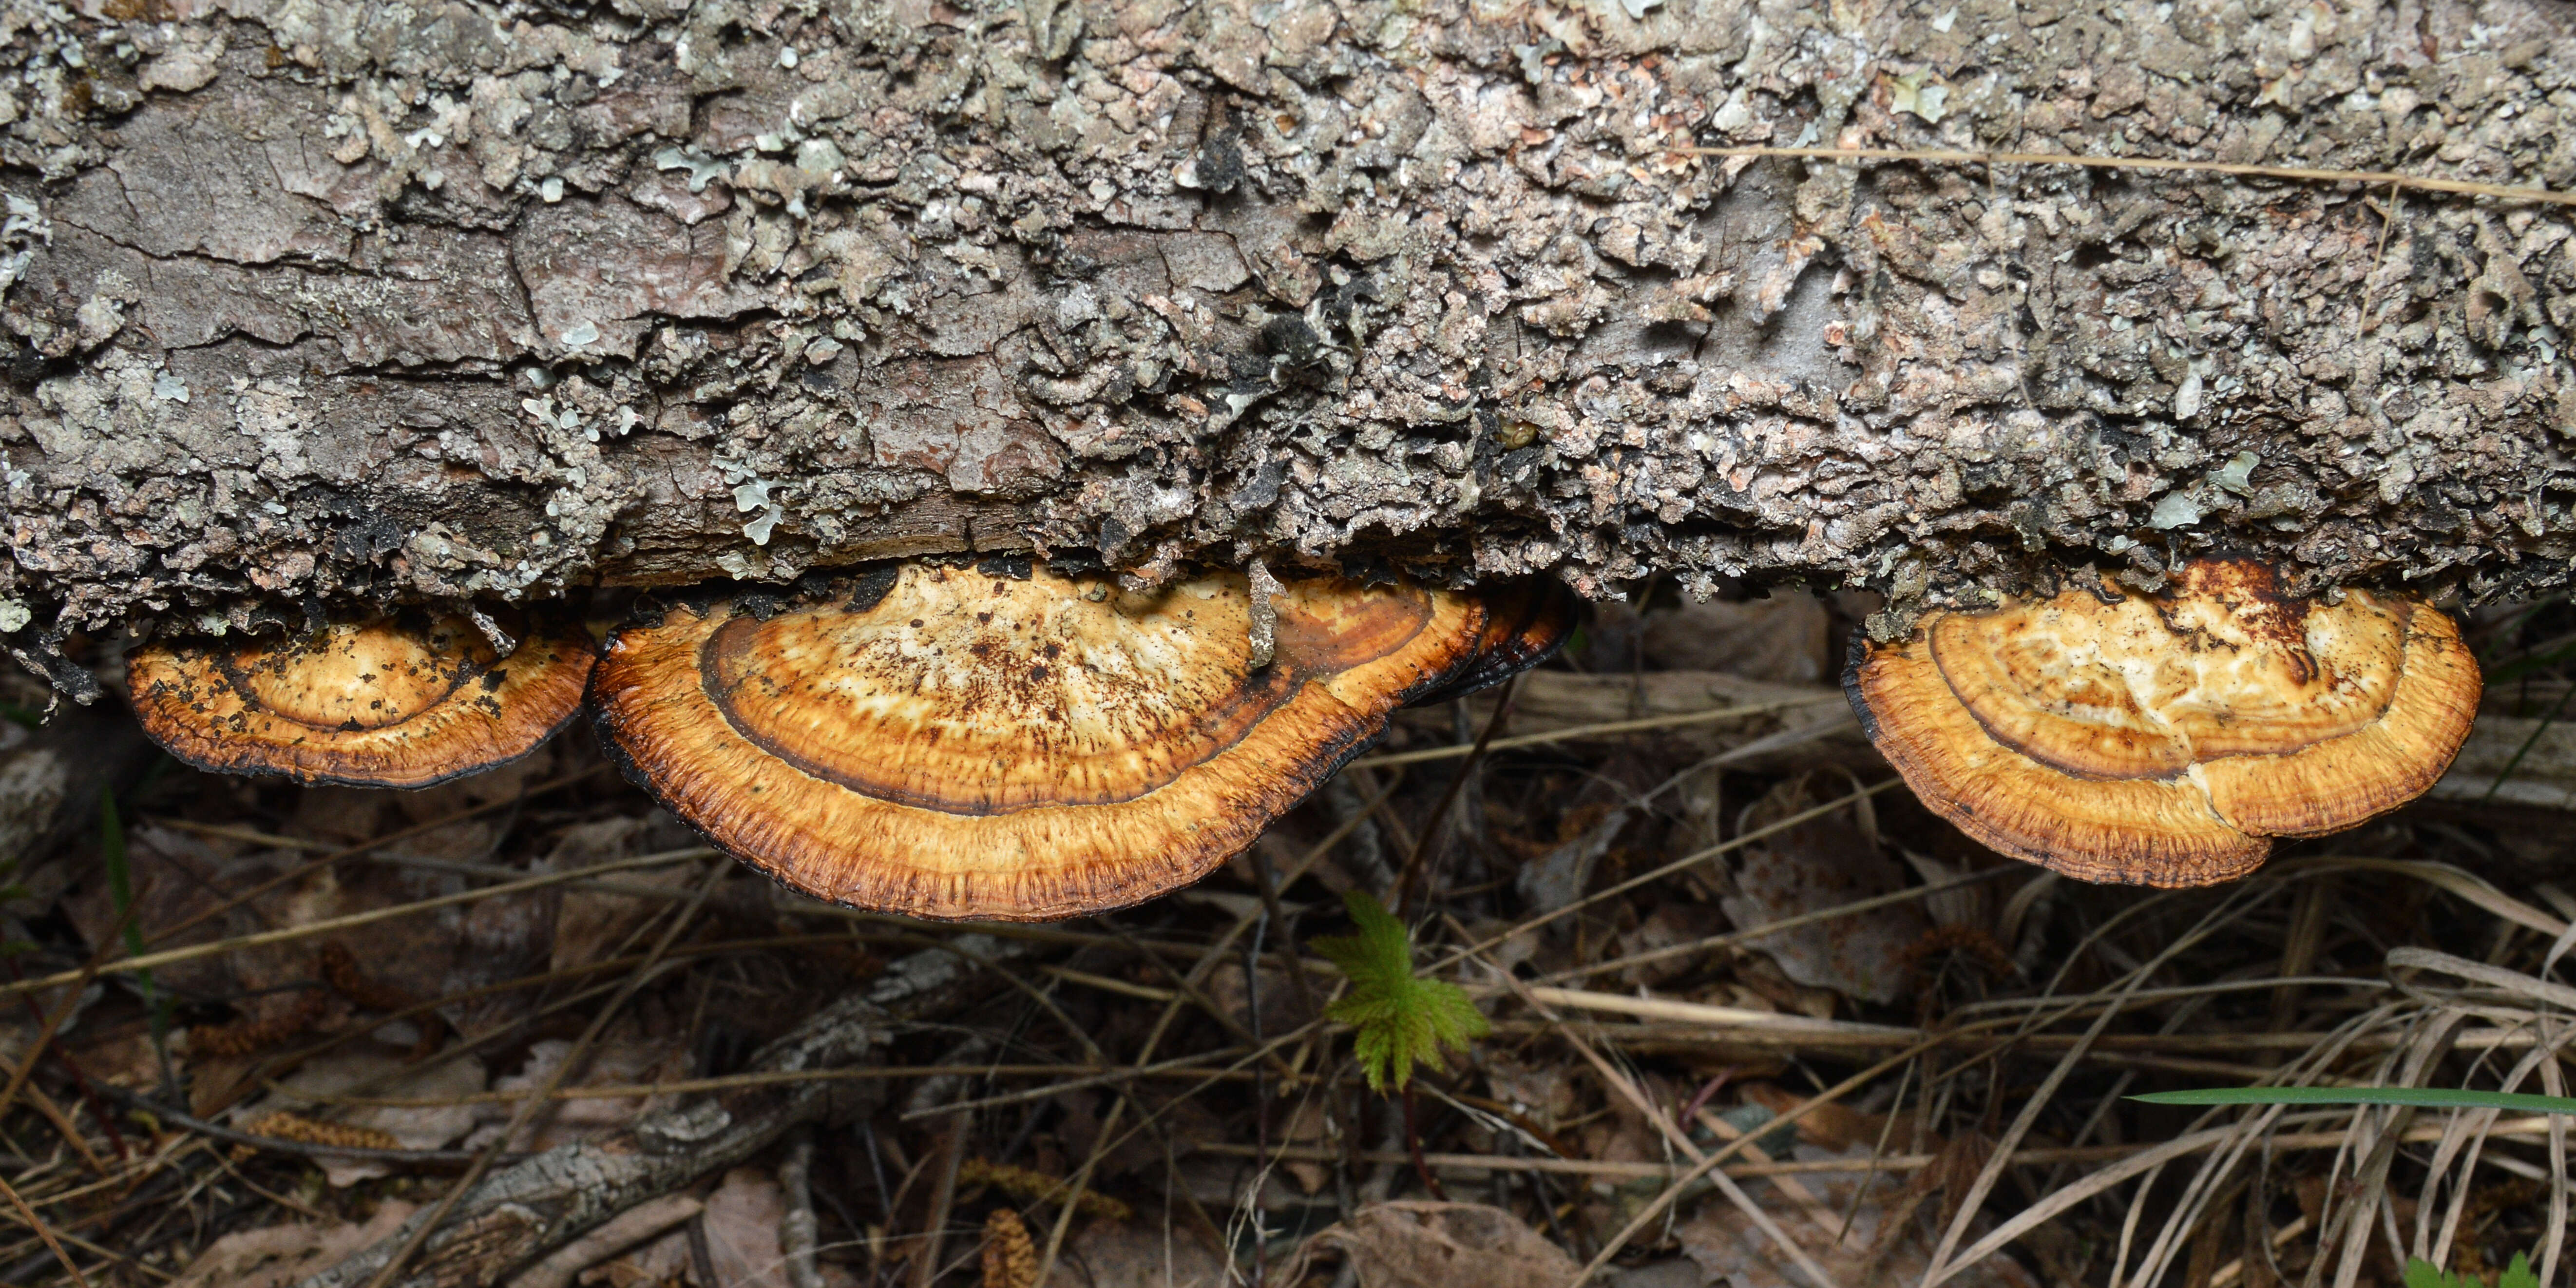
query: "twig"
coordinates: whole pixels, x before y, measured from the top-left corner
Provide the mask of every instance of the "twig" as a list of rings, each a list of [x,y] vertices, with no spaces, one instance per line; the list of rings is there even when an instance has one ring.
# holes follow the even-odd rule
[[[411,1233],[367,1282],[367,1288],[388,1288],[466,1192],[472,1189],[521,1129],[552,1101],[552,1095],[582,1062],[607,1026],[645,981],[653,964],[659,961],[703,905],[706,897],[734,870],[728,862],[711,865],[694,898],[677,913],[622,990],[606,1003],[548,1076],[542,1094],[522,1103],[492,1142],[425,1215],[413,1218]]]
[[[818,1227],[810,1182],[810,1171],[815,1147],[811,1127],[799,1128],[779,1169],[778,1177],[786,1210],[781,1218],[779,1236],[789,1288],[823,1288],[816,1259]]]
[[[41,990],[63,984],[84,982],[94,973],[130,973],[251,948],[318,937],[415,914],[563,884],[606,873],[664,865],[715,855],[712,849],[701,846],[603,863],[564,872],[542,874],[517,881],[270,931],[121,959],[90,970],[68,971],[0,986],[0,995]]]
[[[464,809],[331,852],[253,886],[216,905],[152,934],[150,942],[161,942],[248,903],[273,890],[299,882],[306,877],[346,859],[486,813],[516,808],[530,798],[582,781],[610,767],[603,763],[530,787],[515,796]],[[176,819],[155,818],[153,822],[180,830],[222,835],[218,825],[198,824]],[[307,850],[321,848],[295,841],[296,848]]]
[[[1484,750],[1496,752],[1567,741],[1578,741],[1770,714],[1845,701],[1838,693],[1617,721],[1602,722],[1496,739]],[[1473,755],[1476,745],[1461,743],[1410,751],[1367,756],[1352,761],[1346,768],[1369,769],[1412,765]]]
[[[1465,762],[1450,778],[1422,826],[1397,876],[1390,911],[1400,919],[1411,909],[1424,876],[1425,861],[1436,846],[1449,813],[1510,714],[1520,677],[1516,673],[1504,683],[1484,728],[1468,752]]]
[[[78,1265],[72,1260],[52,1231],[27,1204],[15,1188],[9,1185],[5,1178],[0,1178],[0,1194],[11,1204],[63,1266],[80,1288],[88,1288],[88,1281]],[[31,1051],[29,1059],[31,1063],[35,1053]]]
[[[967,1114],[951,1112],[949,1126],[943,1134],[932,1198],[921,1245],[914,1257],[910,1277],[913,1288],[930,1288],[940,1272],[940,1255],[947,1221],[954,1203],[957,1176],[964,1152],[963,1140],[970,1120]]]

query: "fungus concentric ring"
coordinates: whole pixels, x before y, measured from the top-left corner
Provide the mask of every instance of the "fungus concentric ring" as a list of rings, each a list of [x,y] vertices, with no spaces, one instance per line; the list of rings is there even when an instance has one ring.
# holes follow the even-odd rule
[[[362,623],[333,624],[287,639],[154,641],[130,654],[127,674],[135,708],[145,731],[180,760],[207,771],[283,775],[307,784],[421,788],[495,766],[528,753],[568,722],[578,709],[597,646],[577,622],[508,620],[522,638],[505,659],[471,620],[413,612]]]
[[[861,577],[857,593],[786,607],[758,597],[675,608],[612,635],[591,692],[600,733],[634,779],[720,846],[801,892],[843,904],[939,919],[1051,920],[1129,905],[1199,880],[1376,737],[1394,708],[1469,675],[1532,664],[1553,646],[1548,623],[1571,623],[1560,592],[1507,599],[1508,624],[1482,596],[1406,586],[1292,580],[1272,599],[1274,660],[1251,667],[1252,599],[1244,577],[1223,573],[1187,578],[1149,595],[1123,591],[1109,578],[1068,578],[1039,567],[1020,578],[968,567],[912,562]]]
[[[2085,880],[2169,886],[2208,885],[2259,867],[2275,838],[2322,835],[2354,826],[2419,796],[2445,772],[2473,722],[2482,682],[2451,618],[2418,598],[2352,589],[2336,605],[2285,596],[2268,566],[2214,559],[2183,566],[2164,595],[2086,588],[1981,613],[1933,612],[1910,640],[1859,652],[1845,685],[1869,735],[1926,805],[1990,848]]]

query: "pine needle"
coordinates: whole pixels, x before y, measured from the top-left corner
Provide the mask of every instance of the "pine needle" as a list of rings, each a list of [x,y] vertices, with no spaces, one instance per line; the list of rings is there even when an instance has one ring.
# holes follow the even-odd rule
[[[2137,1094],[2126,1098],[2144,1103],[2203,1106],[2260,1105],[2386,1105],[2431,1108],[2489,1109],[2546,1114],[2576,1114],[2576,1098],[2444,1088],[2283,1086],[2279,1087],[2206,1088]]]

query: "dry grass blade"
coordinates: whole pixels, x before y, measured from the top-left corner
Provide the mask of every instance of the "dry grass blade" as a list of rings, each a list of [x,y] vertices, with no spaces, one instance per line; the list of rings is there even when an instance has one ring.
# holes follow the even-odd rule
[[[716,852],[701,846],[599,864],[562,873],[550,873],[501,884],[289,927],[120,959],[97,967],[97,973],[130,973],[223,955],[251,948],[299,941],[352,930],[403,917],[561,885],[599,875],[667,865],[711,856]],[[0,997],[84,981],[93,971],[74,970],[0,986]]]
[[[2157,971],[2206,938],[2221,926],[2248,910],[2254,899],[2232,898],[2201,921],[2192,931],[2172,941],[2155,958],[2131,972],[2115,995],[2025,1102],[1963,1198],[1958,1201],[1957,1211],[1932,1253],[1922,1288],[1933,1288],[1982,1258],[1964,1257],[1955,1261],[1950,1258],[1981,1210],[1985,1198],[2002,1175],[2009,1156],[2038,1121],[2059,1088],[2078,1066],[2094,1038],[2098,1037],[2120,1011],[2122,1002]]]
[[[52,1230],[5,1179],[0,1179],[0,1194],[44,1243],[79,1288],[88,1288],[89,1282],[82,1270],[72,1259]]]
[[[1437,964],[1442,970],[1473,954],[1483,953],[1518,935],[1548,925],[1597,904],[1809,822],[1823,818],[1900,784],[1901,780],[1889,779],[1708,847],[1569,903],[1563,907],[1518,923],[1511,928],[1466,947],[1454,949]],[[1810,730],[1795,731],[1814,736]]]
[[[1634,1079],[1607,1060],[1508,971],[1493,970],[1518,998],[1554,1027],[1562,1039],[1583,1058],[1603,1081],[1647,1121],[1676,1149],[1695,1163],[1725,1198],[1783,1252],[1807,1278],[1821,1288],[1837,1288],[1834,1278],[1723,1170],[1705,1164],[1709,1156],[1696,1145],[1667,1109],[1654,1103],[1637,1086]],[[1753,1151],[1752,1137],[1730,1143],[1727,1147],[1740,1152]]]
[[[689,903],[679,910],[623,987],[597,1014],[549,1074],[540,1094],[520,1104],[492,1143],[440,1197],[428,1212],[413,1219],[403,1243],[393,1250],[367,1283],[367,1288],[388,1288],[420,1251],[458,1201],[476,1185],[522,1128],[553,1102],[553,1094],[578,1067],[625,1002],[643,985],[650,971],[692,921],[710,893],[735,870],[728,861],[713,864]]]
[[[1808,698],[1752,703],[1693,712],[1590,724],[1496,739],[1485,749],[1492,753],[1567,742],[1607,738],[1830,705],[1846,701],[1837,693]],[[1475,755],[1477,746],[1470,743],[1367,756],[1352,761],[1348,768],[1367,769],[1415,765]]]

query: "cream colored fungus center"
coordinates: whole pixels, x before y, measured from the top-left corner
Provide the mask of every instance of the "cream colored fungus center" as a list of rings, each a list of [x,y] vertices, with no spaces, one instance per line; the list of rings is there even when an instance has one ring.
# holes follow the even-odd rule
[[[478,634],[443,620],[424,634],[382,623],[326,626],[315,635],[276,647],[252,650],[219,659],[226,678],[238,692],[265,711],[319,729],[376,729],[404,722],[439,704],[481,671],[490,651]]]
[[[1024,580],[997,579],[964,569],[906,565],[887,594],[865,606],[826,604],[761,618],[738,614],[713,633],[700,660],[706,693],[733,727],[754,744],[819,778],[877,798],[962,814],[1000,813],[1044,805],[1098,804],[1140,797],[1230,747],[1311,679],[1385,653],[1410,638],[1431,616],[1426,595],[1392,588],[1351,598],[1288,596],[1280,604],[1280,649],[1271,667],[1250,667],[1251,600],[1242,578],[1225,574],[1186,581],[1150,595],[1124,593],[1107,581],[1073,581],[1041,571]]]
[[[2175,778],[2194,764],[2229,756],[2286,754],[2364,729],[2385,714],[2397,688],[2408,628],[2396,608],[2360,591],[2336,605],[2285,605],[2250,588],[2221,584],[2210,597],[2174,602],[2132,596],[2110,606],[2073,598],[1941,619],[1929,633],[1933,659],[1957,697],[1998,742],[2063,772],[2098,779]]]

